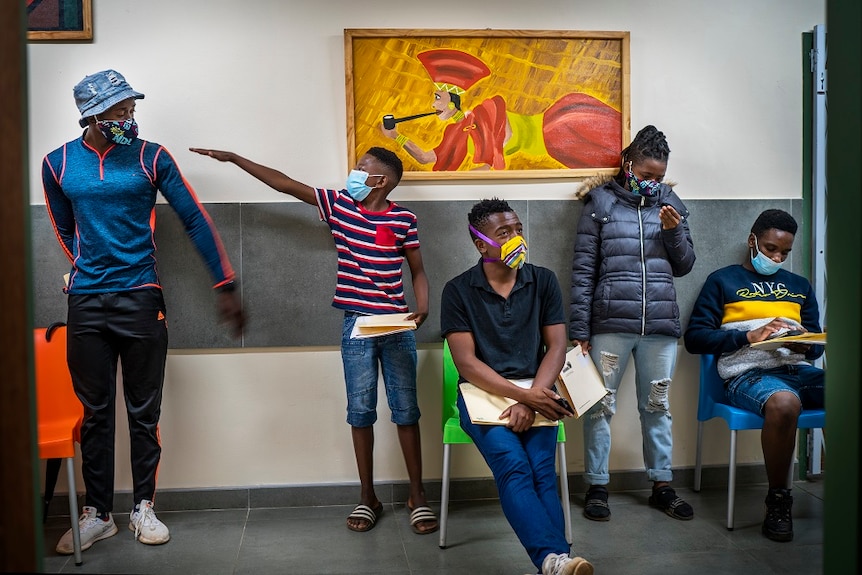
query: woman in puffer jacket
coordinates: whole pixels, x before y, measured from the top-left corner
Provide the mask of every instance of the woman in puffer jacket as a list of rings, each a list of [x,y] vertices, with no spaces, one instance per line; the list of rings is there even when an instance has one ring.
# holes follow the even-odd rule
[[[675,519],[692,520],[694,510],[671,488],[672,418],[669,409],[669,391],[675,367],[678,341],[682,334],[673,278],[686,275],[694,265],[695,255],[688,225],[689,212],[671,187],[663,182],[670,150],[664,134],[651,125],[644,127],[621,153],[621,168],[616,176],[586,182],[578,196],[585,202],[578,226],[573,258],[569,336],[573,344],[590,355],[604,379],[608,394],[584,416],[585,478],[589,486],[586,492],[584,514],[590,520],[606,521],[611,518],[608,504],[609,456],[611,445],[611,419],[615,412],[616,395],[630,356],[634,357],[636,394],[643,438],[643,456],[648,479],[654,483],[649,503]]]

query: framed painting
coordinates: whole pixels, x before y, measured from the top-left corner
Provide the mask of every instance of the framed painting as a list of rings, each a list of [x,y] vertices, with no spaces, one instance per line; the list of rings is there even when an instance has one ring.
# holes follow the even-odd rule
[[[348,166],[352,166],[373,145],[395,150],[405,165],[404,179],[543,178],[582,177],[599,173],[615,173],[619,166],[619,154],[630,138],[629,57],[629,32],[576,31],[344,29],[345,54]]]
[[[92,0],[26,0],[27,12],[28,41],[83,40],[92,40],[93,36],[92,15]]]

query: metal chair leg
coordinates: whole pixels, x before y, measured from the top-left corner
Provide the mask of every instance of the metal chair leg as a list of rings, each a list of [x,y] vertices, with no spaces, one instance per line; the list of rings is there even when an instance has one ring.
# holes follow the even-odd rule
[[[77,496],[75,478],[74,458],[66,458],[66,465],[69,490],[69,504],[73,542],[74,556],[75,565],[78,566],[82,565],[82,555],[80,535],[78,524]]]
[[[561,500],[565,524],[565,533],[566,539],[569,545],[573,544],[573,539],[571,515],[571,505],[569,493],[565,447],[565,443],[558,442],[559,459],[561,492]]]
[[[446,548],[446,541],[448,514],[450,473],[450,456],[451,444],[444,444],[443,449],[443,465],[441,485],[441,496],[439,530],[439,548]]]
[[[696,458],[694,474],[694,491],[698,493],[701,489],[702,479],[702,446],[704,422],[698,420],[696,450]]]
[[[730,449],[729,460],[728,483],[728,497],[727,520],[727,530],[733,530],[734,526],[735,491],[736,475],[737,434],[737,430],[730,430]]]

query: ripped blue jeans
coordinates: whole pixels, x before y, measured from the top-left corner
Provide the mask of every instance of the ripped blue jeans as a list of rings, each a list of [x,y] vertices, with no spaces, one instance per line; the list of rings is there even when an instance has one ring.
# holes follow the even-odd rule
[[[672,435],[672,419],[669,409],[669,389],[677,358],[677,338],[661,335],[620,334],[596,334],[591,339],[591,357],[603,379],[605,386],[611,393],[582,416],[584,434],[585,468],[584,478],[589,485],[606,485],[609,481],[609,458],[611,446],[611,420],[616,410],[616,396],[630,356],[634,358],[636,396],[641,425],[644,464],[649,481],[672,481],[671,463],[673,442]]]

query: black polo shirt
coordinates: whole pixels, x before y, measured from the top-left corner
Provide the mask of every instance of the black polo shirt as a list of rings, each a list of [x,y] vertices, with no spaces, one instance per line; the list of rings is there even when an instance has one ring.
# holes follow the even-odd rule
[[[449,281],[444,287],[441,304],[441,328],[443,337],[453,332],[472,332],[475,341],[476,356],[506,379],[525,379],[534,377],[544,355],[544,347],[541,337],[542,326],[565,323],[561,292],[557,278],[549,269],[526,264],[518,271],[515,284],[508,298],[504,299],[492,289],[484,274],[481,259],[477,265]]]

